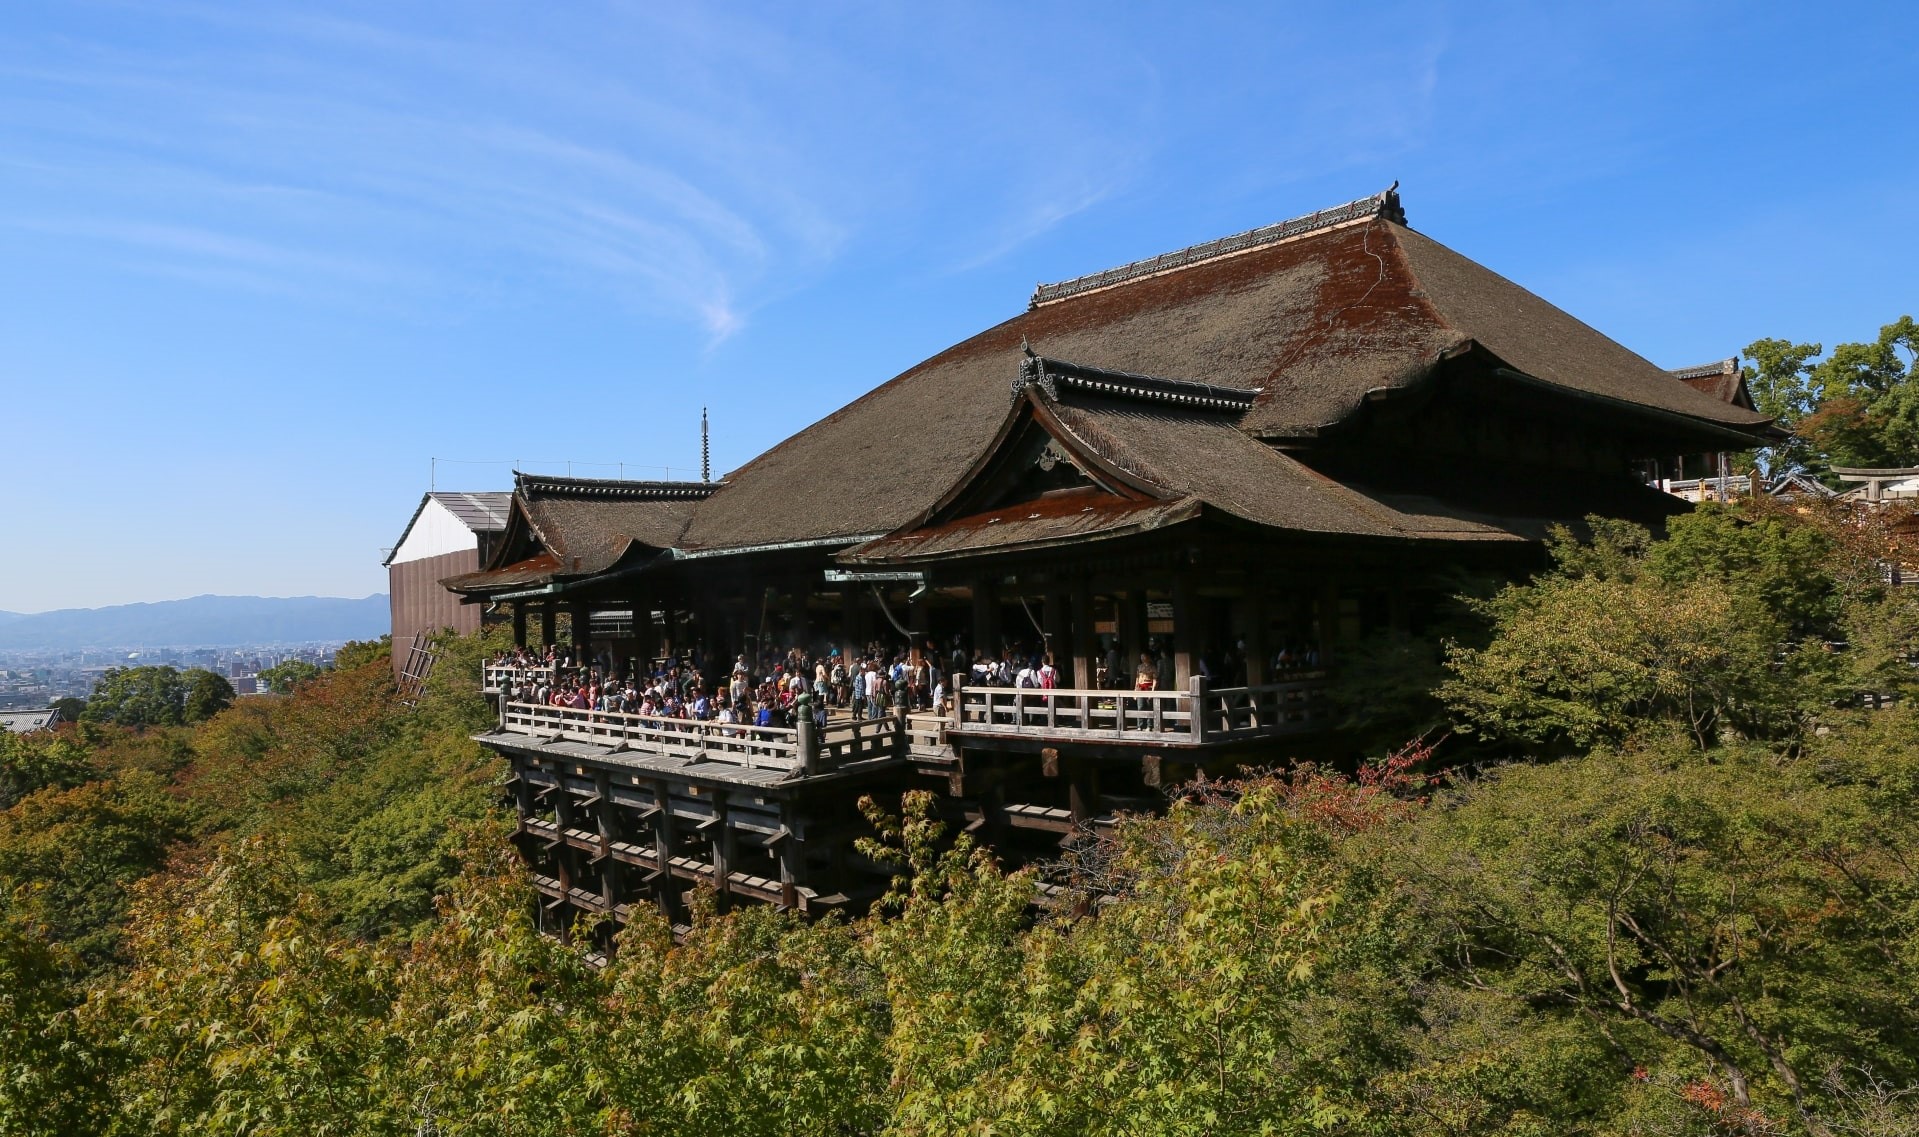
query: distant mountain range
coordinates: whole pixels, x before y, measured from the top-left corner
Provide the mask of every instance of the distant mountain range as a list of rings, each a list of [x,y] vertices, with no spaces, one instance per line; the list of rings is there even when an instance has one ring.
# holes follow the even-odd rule
[[[0,613],[0,650],[169,647],[209,647],[376,638],[391,629],[388,596],[377,594],[360,599],[321,597],[268,598],[205,595],[181,600],[113,606],[93,609],[67,609],[34,614]]]

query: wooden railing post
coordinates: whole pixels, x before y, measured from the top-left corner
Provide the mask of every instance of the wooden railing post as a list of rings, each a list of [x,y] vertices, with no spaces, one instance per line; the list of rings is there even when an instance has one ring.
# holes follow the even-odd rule
[[[1194,744],[1205,742],[1207,712],[1205,703],[1206,697],[1206,680],[1203,675],[1193,674],[1189,681],[1190,699],[1191,703],[1188,716],[1189,728]]]

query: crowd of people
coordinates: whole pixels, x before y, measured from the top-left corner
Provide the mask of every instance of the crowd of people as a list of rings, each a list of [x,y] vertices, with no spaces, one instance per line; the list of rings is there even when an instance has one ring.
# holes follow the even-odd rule
[[[504,701],[740,725],[793,727],[809,713],[821,727],[834,715],[866,720],[903,712],[949,713],[950,681],[958,675],[966,685],[1051,690],[1063,685],[1053,654],[1031,644],[1009,644],[996,655],[966,649],[963,638],[957,636],[944,651],[931,640],[910,649],[869,642],[854,659],[835,647],[813,651],[800,647],[737,655],[718,677],[710,678],[706,660],[697,649],[684,658],[619,661],[607,647],[588,659],[566,644],[514,649],[489,662],[510,672],[501,694]],[[1175,666],[1169,643],[1154,638],[1130,669],[1117,642],[1108,647],[1089,686],[1115,690],[1168,690],[1175,686]],[[1243,642],[1215,657],[1199,656],[1196,671],[1214,686],[1244,686],[1248,670]],[[1317,647],[1283,645],[1269,660],[1274,676],[1318,668]]]
[[[581,660],[566,646],[552,644],[543,649],[518,648],[488,662],[510,674],[501,691],[502,701],[730,724],[793,727],[808,713],[822,727],[835,712],[855,718],[877,718],[902,711],[938,711],[947,707],[946,677],[922,651],[888,650],[871,643],[857,659],[846,659],[837,647],[816,654],[797,647],[779,653],[739,654],[720,678],[709,678],[707,664],[697,650],[685,658],[616,661],[604,650],[595,659]]]

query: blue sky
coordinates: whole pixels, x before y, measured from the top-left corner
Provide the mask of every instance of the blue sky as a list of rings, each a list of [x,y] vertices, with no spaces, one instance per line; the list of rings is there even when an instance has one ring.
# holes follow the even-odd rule
[[[684,476],[697,470],[700,406],[712,407],[715,470],[730,468],[929,354],[1021,310],[1034,282],[1068,277],[1372,193],[1398,178],[1411,223],[1669,367],[1722,358],[1762,335],[1840,343],[1918,307],[1908,231],[1919,162],[1907,138],[1919,94],[1919,54],[1907,11],[1894,5],[1370,5],[344,4],[72,3],[10,6],[0,21],[0,455],[10,537],[0,561],[0,609],[32,611],[216,593],[362,595],[385,588],[380,562],[438,466],[440,488],[508,488],[510,463],[547,472]]]

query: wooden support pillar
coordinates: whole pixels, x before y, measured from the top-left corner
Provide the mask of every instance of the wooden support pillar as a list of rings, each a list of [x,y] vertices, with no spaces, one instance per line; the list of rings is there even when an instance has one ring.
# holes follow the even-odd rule
[[[715,819],[717,823],[709,835],[713,882],[716,889],[718,911],[725,912],[730,908],[730,873],[732,864],[736,862],[736,831],[728,820],[725,795],[717,791],[714,795]]]
[[[810,655],[813,642],[813,627],[809,604],[811,593],[811,584],[809,579],[803,576],[793,581],[789,589],[790,601],[793,607],[793,620],[796,643]]]
[[[1068,780],[1068,807],[1072,822],[1076,826],[1089,825],[1097,815],[1098,787],[1098,774],[1096,765],[1083,760],[1068,761],[1066,773]]]
[[[1174,689],[1185,689],[1197,671],[1198,658],[1201,648],[1199,599],[1194,589],[1190,573],[1182,568],[1174,577],[1172,596],[1174,627],[1173,639]]]
[[[839,586],[841,605],[841,629],[839,639],[842,660],[850,675],[853,665],[859,657],[863,642],[859,636],[859,609],[857,585],[846,583]]]
[[[671,871],[673,839],[673,824],[669,784],[663,780],[655,780],[651,786],[656,808],[652,815],[656,876],[656,901],[670,924],[675,916],[675,889]]]
[[[1322,585],[1320,590],[1317,644],[1319,667],[1329,667],[1337,654],[1337,643],[1341,635],[1340,593],[1338,584],[1329,578]]]
[[[652,601],[635,595],[630,601],[633,614],[634,651],[643,670],[657,653],[658,641],[657,633],[651,618]]]
[[[572,905],[571,893],[576,884],[575,862],[576,854],[566,840],[567,831],[572,827],[575,814],[569,791],[565,787],[564,770],[555,769],[556,784],[553,793],[557,842],[552,849],[561,895],[562,904],[558,910],[560,921],[559,935],[563,942],[570,939],[570,926],[572,922],[568,909]]]
[[[533,817],[535,812],[532,788],[528,778],[530,772],[526,759],[515,756],[511,762],[514,800],[519,820],[523,828],[525,822]]]
[[[543,649],[557,643],[556,612],[553,602],[549,600],[542,604],[540,611],[541,629],[541,640],[540,647]]]
[[[1258,575],[1250,580],[1244,603],[1244,617],[1246,622],[1245,651],[1246,682],[1250,687],[1266,683],[1272,649],[1268,642],[1268,610],[1267,603],[1268,581]]]
[[[526,648],[527,625],[525,607],[524,602],[513,601],[511,607],[512,632],[515,646],[519,648]]]
[[[1047,593],[1043,601],[1042,626],[1044,630],[1045,648],[1055,669],[1063,669],[1069,666],[1072,653],[1068,597],[1065,591],[1055,588]],[[1062,682],[1061,686],[1071,686]]]
[[[1118,610],[1119,635],[1122,661],[1122,676],[1116,677],[1115,686],[1119,688],[1131,688],[1142,654],[1146,649],[1146,599],[1143,591],[1135,589],[1114,599]]]
[[[588,605],[580,600],[568,604],[571,626],[570,638],[575,650],[576,661],[583,669],[589,667],[592,661],[591,626]]]
[[[1062,685],[1084,689],[1094,687],[1098,643],[1095,631],[1091,586],[1088,578],[1081,576],[1074,580],[1071,591],[1071,629],[1072,645],[1070,678]]]
[[[1002,644],[998,582],[988,578],[975,578],[971,586],[974,648],[976,652],[983,652],[991,659],[998,659]]]
[[[598,799],[592,810],[600,839],[599,858],[600,862],[601,892],[610,916],[622,901],[619,876],[620,866],[613,856],[612,845],[621,839],[620,823],[612,796],[610,775],[606,771],[596,770],[594,775],[595,791]]]
[[[788,831],[776,842],[776,852],[781,890],[781,906],[790,912],[799,906],[798,877],[800,869],[799,840],[792,827],[796,822],[790,819],[786,822]]]

